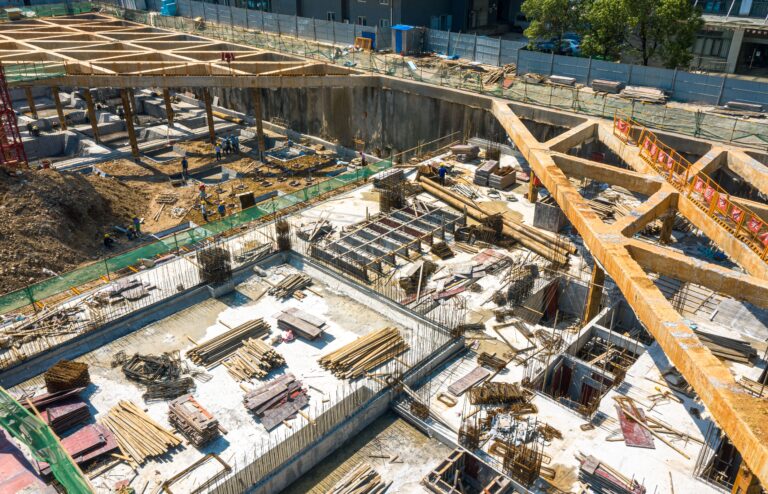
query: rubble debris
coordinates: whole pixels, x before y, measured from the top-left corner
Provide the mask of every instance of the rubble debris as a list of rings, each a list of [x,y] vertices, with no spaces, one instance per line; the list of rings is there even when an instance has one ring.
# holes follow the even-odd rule
[[[469,394],[470,402],[475,405],[484,404],[493,404],[498,405],[525,402],[530,402],[534,395],[528,390],[514,383],[492,382],[486,382],[469,390]]]
[[[158,356],[154,355],[149,355],[135,354],[121,367],[127,378],[143,384],[153,384],[162,381],[166,382],[178,379],[182,374],[182,366],[180,357],[178,352],[164,353]]]
[[[309,398],[301,383],[292,374],[288,373],[277,378],[245,394],[243,402],[246,408],[260,418],[262,425],[269,431],[280,425],[283,421],[293,417],[304,407],[308,404]]]
[[[219,423],[210,413],[198,403],[192,395],[187,394],[172,401],[169,405],[169,423],[193,444],[198,447],[205,445],[219,436]]]
[[[403,339],[396,327],[386,327],[372,332],[318,359],[321,366],[329,370],[337,377],[341,379],[355,379],[363,376],[370,371],[407,350],[409,346]]]
[[[145,402],[162,401],[169,400],[190,392],[196,388],[196,385],[193,378],[187,376],[182,378],[159,382],[152,383],[147,385],[147,390],[142,396]]]
[[[100,420],[116,437],[121,450],[127,454],[136,464],[141,465],[148,459],[164,455],[170,450],[181,445],[182,441],[175,435],[158,424],[136,405],[128,401],[122,400],[117,404]]]
[[[209,369],[219,364],[233,353],[242,345],[244,340],[251,338],[257,338],[269,332],[271,328],[261,317],[244,323],[222,334],[212,338],[194,347],[186,352],[186,356],[194,363]]]
[[[46,371],[43,375],[47,391],[51,393],[59,391],[64,391],[77,388],[86,387],[90,384],[90,377],[87,364],[80,362],[74,362],[65,360],[61,360]]]

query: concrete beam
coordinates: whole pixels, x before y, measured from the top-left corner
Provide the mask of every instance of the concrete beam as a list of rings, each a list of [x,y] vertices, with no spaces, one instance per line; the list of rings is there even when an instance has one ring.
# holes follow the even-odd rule
[[[504,100],[493,100],[492,112],[571,222],[582,237],[585,245],[617,285],[639,319],[657,341],[672,365],[676,367],[697,393],[714,418],[741,454],[747,464],[764,484],[768,486],[768,430],[765,426],[765,406],[763,401],[748,395],[735,381],[729,369],[702,344],[696,335],[649,277],[641,265],[631,256],[627,247],[633,241],[616,233],[600,220],[562,170],[555,164],[550,151],[537,142]]]
[[[722,166],[726,164],[728,159],[728,153],[723,147],[712,147],[707,153],[694,163],[690,169],[689,177],[691,181],[699,173],[703,173],[707,175],[711,175],[715,172]]]
[[[551,153],[552,159],[568,177],[586,178],[611,185],[619,186],[631,191],[650,196],[656,193],[664,183],[663,179],[657,175],[651,175],[624,169],[561,153]]]
[[[547,148],[554,151],[565,153],[572,148],[581,144],[588,140],[596,138],[598,131],[598,126],[596,122],[592,121],[587,121],[555,137],[544,143]]]
[[[667,190],[660,190],[630,212],[630,214],[620,218],[612,225],[616,231],[627,237],[631,237],[645,228],[651,222],[661,217],[670,210],[676,207],[678,200],[678,193]]]
[[[768,197],[768,168],[753,157],[742,151],[735,150],[728,153],[727,167],[733,171],[761,193]]]
[[[632,239],[628,245],[629,252],[633,259],[649,272],[663,274],[681,281],[703,286],[719,293],[744,301],[749,302],[759,307],[768,308],[768,284],[761,279],[708,262],[691,258],[676,250],[659,246],[637,239]]]

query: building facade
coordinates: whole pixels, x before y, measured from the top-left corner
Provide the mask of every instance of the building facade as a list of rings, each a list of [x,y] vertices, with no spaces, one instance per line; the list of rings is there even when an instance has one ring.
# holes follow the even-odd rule
[[[387,27],[398,24],[404,24],[428,27],[436,29],[469,32],[481,30],[485,31],[506,30],[513,24],[515,16],[519,11],[522,0],[248,0],[245,6],[277,13],[370,26]]]
[[[701,68],[707,70],[758,76],[768,76],[768,0],[696,0],[695,4],[702,9],[706,27],[700,32],[693,49],[694,55],[693,68]]]

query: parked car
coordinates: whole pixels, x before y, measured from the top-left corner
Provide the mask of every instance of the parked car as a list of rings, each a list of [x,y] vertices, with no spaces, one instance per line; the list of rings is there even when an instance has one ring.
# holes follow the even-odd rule
[[[572,39],[561,39],[558,47],[557,44],[557,39],[554,38],[550,40],[538,42],[534,45],[535,50],[548,53],[554,53],[563,55],[580,56],[580,42]]]

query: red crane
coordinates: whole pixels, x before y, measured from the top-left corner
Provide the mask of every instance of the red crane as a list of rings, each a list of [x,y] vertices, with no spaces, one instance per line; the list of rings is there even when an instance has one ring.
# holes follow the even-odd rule
[[[0,167],[4,168],[8,171],[14,171],[19,169],[28,167],[28,162],[21,137],[18,128],[16,115],[13,109],[12,102],[8,89],[7,81],[5,75],[4,67],[0,63]]]

